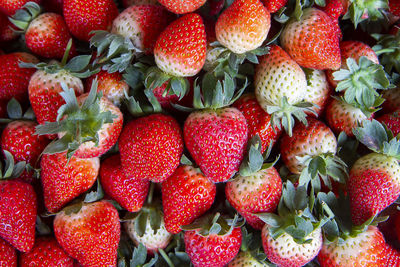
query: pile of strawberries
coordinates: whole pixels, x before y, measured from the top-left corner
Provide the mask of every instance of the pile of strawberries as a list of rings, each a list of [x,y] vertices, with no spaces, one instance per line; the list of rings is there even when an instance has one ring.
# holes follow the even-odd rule
[[[0,0],[0,122],[1,128],[0,193],[0,266],[169,266],[215,267],[220,266],[400,266],[400,163],[400,0],[382,0],[112,0]]]

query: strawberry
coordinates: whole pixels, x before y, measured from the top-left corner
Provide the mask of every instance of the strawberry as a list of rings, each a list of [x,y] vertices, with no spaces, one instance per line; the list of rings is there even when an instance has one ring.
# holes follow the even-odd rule
[[[18,52],[14,53],[2,55],[0,57],[1,66],[0,71],[0,99],[8,102],[13,97],[17,99],[18,101],[23,102],[27,100],[28,92],[28,84],[32,75],[34,74],[35,70],[22,68],[18,65],[20,61],[25,62],[34,63],[38,63],[38,59],[30,54],[22,52]]]
[[[400,195],[400,184],[398,179],[400,170],[400,166],[398,160],[397,150],[393,150],[398,144],[398,139],[392,137],[392,133],[388,131],[378,122],[374,120],[372,121],[364,121],[363,127],[359,127],[354,130],[354,134],[358,140],[369,148],[374,152],[361,157],[355,162],[350,171],[348,185],[348,192],[351,200],[352,220],[355,225],[359,225],[363,223],[380,212],[394,202]]]
[[[180,226],[190,224],[197,218],[209,210],[214,201],[216,193],[216,186],[198,170],[190,166],[185,165],[181,165],[167,180],[162,183],[162,200],[164,215],[165,226],[168,232],[175,234],[179,233],[181,231]]]
[[[399,17],[400,15],[400,4],[398,0],[390,0],[388,1],[389,7],[389,12],[390,12],[394,15]]]
[[[312,109],[319,117],[323,111],[329,99],[332,90],[331,89],[324,71],[313,69],[303,69],[306,75],[307,83],[307,92],[304,97],[304,101],[314,104]],[[309,115],[314,115],[310,111]]]
[[[111,32],[131,39],[135,47],[147,54],[152,54],[157,39],[162,32],[171,21],[172,21],[173,17],[166,9],[161,6],[147,4],[149,5],[135,5],[131,6],[126,9],[114,19]]]
[[[394,112],[399,108],[400,104],[400,86],[396,86],[398,87],[391,89],[382,91],[382,96],[385,100],[382,105],[382,109],[384,113],[389,113]]]
[[[248,127],[248,141],[256,135],[258,135],[262,142],[262,146],[261,151],[262,153],[267,149],[270,144],[274,145],[280,136],[281,130],[276,126],[274,130],[271,126],[270,120],[271,116],[261,108],[256,99],[254,94],[249,93],[242,96],[236,101],[234,102],[233,107],[237,108],[243,114],[246,119]]]
[[[114,199],[124,208],[131,212],[135,212],[139,211],[142,207],[147,195],[149,186],[149,182],[145,180],[138,178],[131,178],[125,174],[121,165],[120,155],[115,155],[108,158],[101,163],[100,172],[100,180],[105,193]]]
[[[54,231],[56,239],[64,250],[73,258],[77,260],[82,266],[116,266],[117,262],[117,250],[120,237],[120,225],[118,212],[113,205],[106,201],[101,201],[92,203],[79,203],[75,205],[67,207],[57,214],[54,220]]]
[[[166,82],[161,85],[161,86],[156,87],[153,89],[153,93],[156,98],[160,104],[162,108],[169,110],[173,107],[172,106],[171,103],[172,103],[176,104],[179,100],[179,96],[174,94],[170,94],[169,89],[166,93],[167,85],[168,87],[168,82]]]
[[[270,13],[274,13],[276,12],[287,4],[288,0],[262,0],[262,1],[266,8]]]
[[[280,37],[280,39],[282,46],[285,50],[299,65],[303,67],[323,70],[326,69],[336,69],[340,67],[341,60],[340,56],[339,39],[337,28],[334,21],[327,14],[320,10],[313,8],[304,9],[302,15],[299,21],[293,18],[288,23],[285,27]]]
[[[118,16],[118,10],[114,0],[88,0],[84,2],[77,0],[64,0],[63,7],[63,12],[66,23],[72,35],[77,38],[84,41],[89,41],[91,35],[90,33],[95,30],[110,30],[112,25],[112,21]]]
[[[0,237],[4,239],[19,251],[24,252],[31,250],[34,245],[35,233],[35,225],[37,210],[36,194],[32,185],[22,182],[10,180],[2,180],[0,183]]]
[[[388,254],[386,254],[386,245],[382,233],[374,226],[369,226],[366,232],[361,233],[354,237],[350,237],[346,240],[340,243],[338,238],[335,242],[325,242],[318,256],[318,260],[322,267],[333,266],[395,266],[393,265],[386,265]]]
[[[13,16],[17,10],[21,9],[27,2],[34,2],[39,4],[42,1],[40,0],[1,0],[0,3],[0,11],[7,15],[8,16]]]
[[[176,14],[184,14],[193,12],[201,7],[206,1],[207,0],[190,0],[192,1],[186,0],[182,1],[172,0],[159,0],[158,2],[170,11]]]
[[[69,202],[90,188],[95,182],[99,172],[100,162],[98,158],[84,159],[73,157],[68,161],[65,153],[60,153],[56,154],[44,154],[41,161],[41,177],[43,186],[45,206],[49,212],[56,212],[66,205]]]
[[[42,266],[52,266],[69,267],[73,267],[74,265],[73,259],[67,255],[65,251],[61,248],[57,241],[54,237],[40,237],[36,239],[34,247],[28,252],[21,254],[20,259],[20,267]]]
[[[388,113],[376,118],[376,120],[383,124],[392,132],[394,136],[397,136],[400,132],[400,118],[398,113],[400,110],[399,110],[392,113]]]
[[[8,17],[0,11],[0,42],[3,41],[10,41],[16,38],[18,35],[14,30],[13,32],[13,28],[15,28],[11,22],[12,21],[9,21]],[[1,52],[0,54],[1,56]]]
[[[235,0],[228,8],[224,10],[218,18],[215,28],[217,40],[224,46],[236,54],[242,54],[260,47],[266,38],[270,28],[270,14],[259,0]]]
[[[344,6],[343,5],[342,0],[328,0],[325,6],[320,9],[325,12],[325,13],[335,21],[339,19],[339,17],[345,14]]]
[[[17,121],[10,122],[3,131],[1,137],[1,149],[9,151],[13,156],[16,161],[24,161],[28,164],[35,168],[38,164],[38,162],[42,152],[49,142],[49,141],[46,137],[42,136],[35,135],[35,127],[38,124],[32,121],[28,121],[16,120]],[[32,182],[32,172],[24,172],[20,177],[21,180],[29,182]]]
[[[387,244],[386,246],[386,250],[385,252],[386,254],[385,258],[387,259],[385,266],[396,266],[396,267],[400,266],[400,252],[396,249]]]
[[[347,136],[353,137],[354,135],[352,131],[360,123],[366,120],[372,120],[373,114],[371,114],[368,116],[363,113],[361,109],[352,106],[339,99],[333,98],[327,105],[326,109],[325,118],[330,128],[338,135],[343,130]]]
[[[168,178],[175,170],[179,166],[179,161],[183,151],[183,142],[182,133],[179,125],[174,118],[167,115],[159,114],[155,114],[139,118],[128,123],[123,129],[119,139],[119,146],[121,157],[121,163],[127,176],[133,178],[149,180],[155,182],[161,182]]]
[[[188,255],[189,256],[194,267],[220,267],[224,266],[234,258],[238,254],[242,240],[242,232],[240,226],[242,225],[237,225],[237,216],[233,221],[230,226],[226,221],[218,212],[215,216],[209,216],[203,217],[201,221],[199,219],[200,226],[193,224],[193,228],[189,225],[184,228],[185,231],[184,236],[185,250]],[[213,230],[213,226],[217,231]]]
[[[3,239],[1,237],[0,239],[0,266],[9,267],[17,267],[17,254],[15,249]]]

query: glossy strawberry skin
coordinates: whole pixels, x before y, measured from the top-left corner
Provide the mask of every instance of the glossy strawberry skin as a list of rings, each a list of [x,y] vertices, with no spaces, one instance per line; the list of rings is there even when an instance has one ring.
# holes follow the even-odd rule
[[[64,18],[72,35],[81,40],[88,42],[91,36],[90,31],[103,30],[109,31],[111,28],[112,22],[118,14],[118,10],[116,5],[113,0],[89,0],[85,1],[75,0],[64,0],[63,9]]]
[[[37,201],[36,194],[32,186],[29,184],[17,181],[5,180],[0,182],[0,237],[4,239],[19,251],[24,252],[31,250],[34,244],[35,234],[35,226],[37,211]]]
[[[184,14],[193,12],[202,6],[206,1],[207,0],[185,0],[181,1],[173,0],[159,0],[158,2],[168,9],[170,11],[177,14]]]
[[[182,133],[179,125],[173,117],[161,114],[154,114],[137,119],[128,123],[123,129],[119,139],[119,146],[121,157],[121,162],[127,176],[142,179],[149,180],[155,182],[161,182],[168,178],[175,170],[178,166],[183,150],[183,142]]]
[[[70,267],[74,267],[74,262],[72,258],[62,249],[55,238],[47,236],[48,237],[38,237],[35,242],[35,244],[31,251],[21,254],[20,259],[20,267],[45,266],[51,266]]]
[[[206,176],[214,182],[223,182],[231,178],[238,170],[244,156],[247,140],[247,123],[245,118],[241,112],[235,108],[224,108],[215,110],[204,110],[192,112],[185,121],[184,128],[184,138],[186,146],[191,155],[202,171]]]
[[[229,262],[236,256],[239,251],[241,245],[242,233],[240,228],[234,228],[231,234],[223,236],[219,236],[214,234],[204,237],[198,234],[194,231],[189,231],[185,232],[184,237],[186,252],[189,256],[194,266],[195,267],[220,267],[224,266]]]
[[[8,243],[4,240],[5,239],[0,238],[0,266],[9,267],[17,267],[17,253],[15,249]]]
[[[0,56],[0,100],[8,101],[15,97],[18,101],[23,102],[27,100],[28,92],[28,86],[31,76],[35,73],[35,69],[23,68],[18,67],[19,62],[38,63],[38,59],[30,54],[22,52],[15,52],[17,53],[6,54]]]
[[[100,172],[100,180],[105,193],[114,199],[124,208],[131,212],[138,212],[142,207],[147,195],[149,187],[149,182],[145,180],[138,178],[131,178],[125,174],[121,165],[120,156],[118,155],[114,155],[105,160],[101,163]]]
[[[68,211],[63,211],[57,214],[54,221],[54,232],[57,240],[63,249],[72,257],[77,260],[82,266],[116,266],[117,262],[117,250],[120,237],[120,225],[118,212],[113,205],[106,201],[101,201],[97,202],[84,204],[79,212],[68,214]]]
[[[67,163],[66,153],[60,153],[56,154],[44,154],[41,161],[41,177],[43,186],[45,206],[49,212],[57,212],[69,202],[90,188],[96,180],[99,171],[100,163],[98,158],[85,159],[81,159],[74,157],[71,158],[68,164]]]
[[[42,1],[40,0],[1,0],[0,3],[0,11],[7,15],[8,16],[13,16],[17,10],[22,8],[27,2],[32,1],[30,2],[35,2],[39,4]]]
[[[344,6],[343,5],[342,0],[328,0],[326,3],[325,7],[322,7],[321,10],[323,11],[330,17],[334,20],[338,20],[340,16],[345,14]]]
[[[162,183],[162,197],[164,216],[164,220],[167,231],[173,234],[177,234],[181,231],[180,226],[190,224],[197,218],[206,212],[211,206],[213,204],[216,193],[216,187],[210,180],[195,169],[190,166],[181,165],[167,180]]]

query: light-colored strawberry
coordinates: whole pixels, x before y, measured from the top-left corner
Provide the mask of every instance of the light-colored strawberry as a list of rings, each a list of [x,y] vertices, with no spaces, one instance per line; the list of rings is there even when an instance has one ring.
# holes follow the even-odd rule
[[[330,87],[326,76],[324,71],[313,69],[303,69],[306,75],[307,81],[307,92],[304,97],[304,101],[314,104],[312,108],[318,116],[322,113],[325,107],[328,102],[330,95],[332,91]]]
[[[177,14],[184,14],[193,12],[202,6],[206,1],[207,0],[158,0],[158,2],[168,9],[170,11]]]

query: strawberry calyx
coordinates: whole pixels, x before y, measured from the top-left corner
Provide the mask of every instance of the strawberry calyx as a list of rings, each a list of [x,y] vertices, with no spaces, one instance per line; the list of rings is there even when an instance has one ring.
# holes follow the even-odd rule
[[[371,34],[372,37],[377,40],[377,44],[372,47],[376,54],[380,59],[380,63],[385,66],[385,70],[389,73],[393,73],[393,67],[400,74],[400,30],[395,34]]]
[[[27,2],[21,9],[17,10],[17,11],[13,16],[9,18],[12,24],[16,26],[18,30],[14,30],[19,33],[24,33],[28,28],[30,23],[37,17],[41,14],[41,8],[37,3],[33,2]]]
[[[356,29],[359,23],[365,20],[375,21],[379,19],[384,18],[384,11],[389,9],[388,2],[387,0],[350,0],[351,3],[346,13],[343,17],[343,19],[350,19],[354,25]]]
[[[132,255],[132,257],[129,262],[129,266],[153,266],[158,262],[159,258],[158,254],[155,254],[148,262],[147,259],[148,255],[146,247],[141,243],[140,242],[138,246],[134,248]],[[128,266],[125,261],[125,259],[121,260],[121,258],[120,257],[118,262],[119,266]]]
[[[19,102],[14,98],[12,98],[7,104],[7,112],[8,118],[0,118],[0,123],[8,123],[16,120],[33,121],[35,120],[35,115],[32,109],[33,108],[29,108],[24,114],[21,106]]]
[[[113,123],[113,120],[118,117],[110,112],[112,111],[101,111],[100,107],[100,103],[102,96],[102,92],[97,92],[97,80],[94,80],[89,94],[81,105],[79,104],[73,89],[67,87],[64,83],[60,84],[64,91],[60,93],[66,103],[59,108],[56,122],[47,122],[36,127],[36,132],[38,135],[55,134],[60,133],[62,137],[48,145],[43,152],[45,154],[54,154],[67,151],[67,157],[70,159],[78,148],[83,144],[87,142],[94,142],[97,147],[99,144],[99,137],[98,133],[104,124]]]
[[[5,157],[5,164],[3,169],[3,165],[0,161],[0,180],[10,179],[14,179],[20,177],[22,173],[26,170],[27,166],[26,162],[24,161],[20,161],[22,162],[15,163],[13,156],[10,152],[6,150],[2,150]]]
[[[382,65],[374,63],[366,57],[362,56],[359,60],[358,64],[353,58],[348,58],[346,62],[347,67],[339,70],[333,73],[334,79],[339,82],[336,88],[337,92],[344,92],[343,98],[347,104],[351,104],[361,109],[365,113],[370,113],[376,111],[376,107],[380,106],[384,100],[376,90],[379,89],[388,89],[393,87],[387,77]]]
[[[334,215],[330,209],[325,203],[317,202],[313,192],[308,195],[306,186],[299,186],[296,188],[289,180],[283,185],[282,196],[277,209],[278,214],[272,213],[263,213],[255,214],[269,226],[269,231],[272,238],[275,239],[286,233],[290,235],[297,244],[302,244],[311,242],[313,240],[307,238],[316,229],[320,228],[333,218]]]
[[[262,246],[262,242],[260,236],[255,234],[255,235],[247,230],[246,227],[242,227],[242,241],[240,250],[239,254],[240,256],[240,253],[244,253],[248,255],[250,257],[256,260],[258,263],[267,265],[268,266],[276,266],[272,264],[268,261],[267,257],[262,249],[260,249]]]

